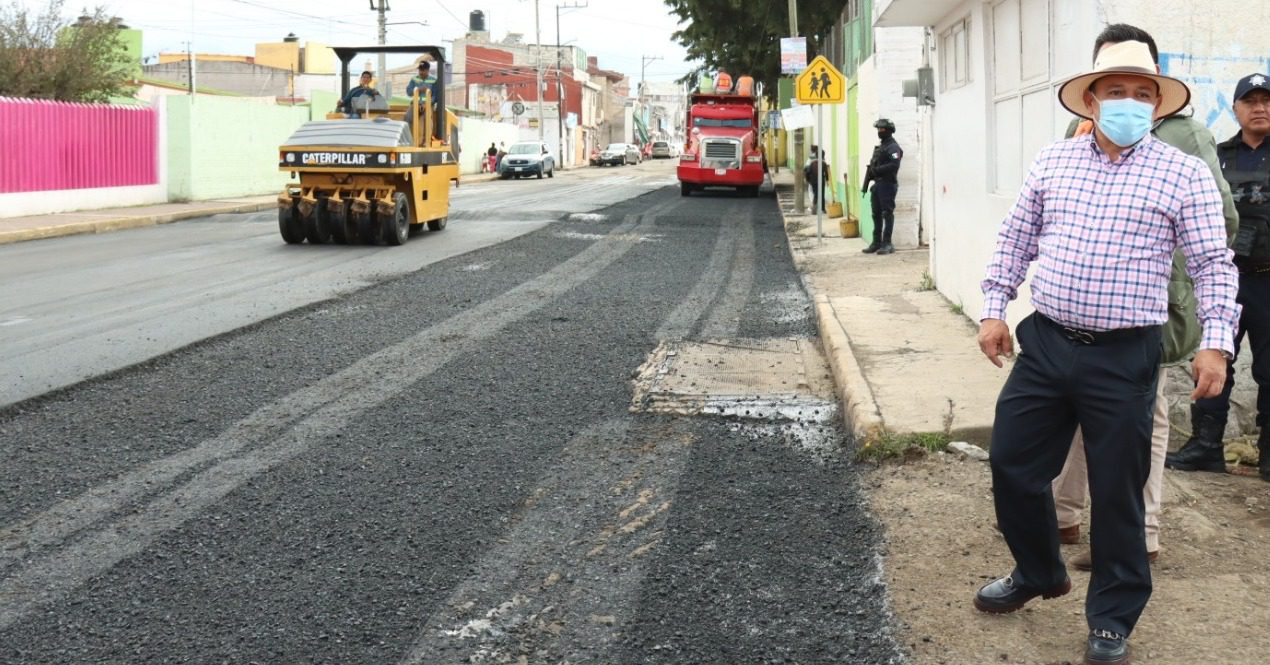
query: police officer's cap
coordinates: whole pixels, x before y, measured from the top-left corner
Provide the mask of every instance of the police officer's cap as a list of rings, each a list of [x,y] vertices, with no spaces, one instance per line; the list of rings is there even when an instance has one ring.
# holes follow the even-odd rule
[[[888,119],[882,118],[876,121],[873,126],[879,129],[884,129],[893,132],[895,131],[896,127],[894,123]]]
[[[1270,92],[1270,78],[1263,74],[1257,73],[1242,78],[1237,84],[1234,95],[1234,101],[1238,101],[1251,92],[1255,90],[1262,90]]]

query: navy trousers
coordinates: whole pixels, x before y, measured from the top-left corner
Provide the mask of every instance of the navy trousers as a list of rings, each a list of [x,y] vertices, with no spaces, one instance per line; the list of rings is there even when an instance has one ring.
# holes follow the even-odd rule
[[[1239,277],[1239,288],[1237,302],[1242,305],[1242,310],[1239,327],[1234,343],[1237,354],[1241,346],[1246,333],[1249,337],[1252,357],[1251,374],[1258,386],[1256,424],[1264,429],[1270,421],[1270,272],[1258,273],[1241,273]],[[1222,393],[1216,397],[1197,400],[1194,404],[1197,409],[1219,416],[1224,423],[1229,411],[1231,394],[1234,384],[1233,358],[1228,366],[1226,382]]]
[[[871,209],[873,220],[873,243],[892,242],[895,202],[898,189],[897,183],[885,181],[875,181],[871,191]]]
[[[1087,343],[1074,339],[1054,322],[1036,313],[1020,322],[1016,334],[1021,351],[998,399],[990,449],[994,500],[998,522],[1016,564],[1012,577],[1023,588],[1046,590],[1062,584],[1068,575],[1060,552],[1051,482],[1061,472],[1078,424],[1083,433],[1092,503],[1090,537],[1093,568],[1085,605],[1088,626],[1129,636],[1151,594],[1152,584],[1144,538],[1143,489],[1148,475],[1154,403],[1161,356],[1161,327],[1143,328]]]

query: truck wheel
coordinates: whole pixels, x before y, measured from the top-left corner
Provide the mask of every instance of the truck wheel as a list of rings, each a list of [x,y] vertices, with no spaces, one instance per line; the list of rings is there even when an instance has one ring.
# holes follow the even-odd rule
[[[689,183],[683,182],[681,184],[681,196],[687,197],[691,195],[692,191],[692,187]]]
[[[310,244],[323,244],[329,242],[331,238],[329,211],[326,198],[320,198],[317,205],[305,220],[305,234]]]
[[[448,217],[443,217],[441,218],[427,222],[428,229],[431,231],[440,231],[446,228]]]
[[[350,231],[348,226],[349,214],[349,203],[345,200],[340,206],[329,212],[329,229],[331,233],[331,238],[334,243],[342,245],[348,244],[350,238],[355,237],[355,231]]]
[[[393,216],[382,219],[382,235],[385,242],[391,246],[399,246],[405,243],[409,234],[409,205],[405,194],[399,192],[394,195],[394,203]]]
[[[304,225],[298,214],[295,204],[285,207],[279,207],[279,231],[284,241],[288,244],[298,244],[304,241]]]
[[[355,213],[353,215],[357,228],[358,235],[362,243],[369,245],[374,245],[378,244],[380,234],[380,230],[376,222],[373,210],[362,213]]]

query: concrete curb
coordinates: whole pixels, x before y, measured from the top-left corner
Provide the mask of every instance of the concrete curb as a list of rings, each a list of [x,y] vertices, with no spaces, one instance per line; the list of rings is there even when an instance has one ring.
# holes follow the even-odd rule
[[[849,335],[841,323],[831,301],[825,295],[813,294],[813,301],[824,352],[831,368],[842,405],[845,424],[852,432],[857,441],[868,441],[882,434],[885,425],[871,388],[866,379],[852,349]]]
[[[812,299],[823,350],[832,372],[842,409],[844,424],[852,433],[856,441],[866,441],[881,435],[885,429],[885,424],[869,384],[851,346],[850,338],[827,295],[816,293],[811,281],[800,272],[801,281]],[[773,183],[775,193],[791,251],[795,255],[801,254],[788,231],[787,211],[781,203],[780,192],[792,186]]]
[[[256,212],[276,208],[277,204],[272,200],[268,202],[247,203],[192,209],[153,215],[138,215],[83,222],[73,222],[56,225],[6,231],[0,231],[0,244],[8,244],[32,240],[82,234],[93,234],[165,224],[192,218],[221,214]]]

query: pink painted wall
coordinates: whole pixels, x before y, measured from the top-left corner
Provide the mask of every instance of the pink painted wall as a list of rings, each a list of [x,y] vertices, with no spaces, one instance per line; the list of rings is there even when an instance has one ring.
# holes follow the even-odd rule
[[[72,103],[0,97],[0,193],[45,191],[158,184],[159,136],[158,112],[155,108]]]

